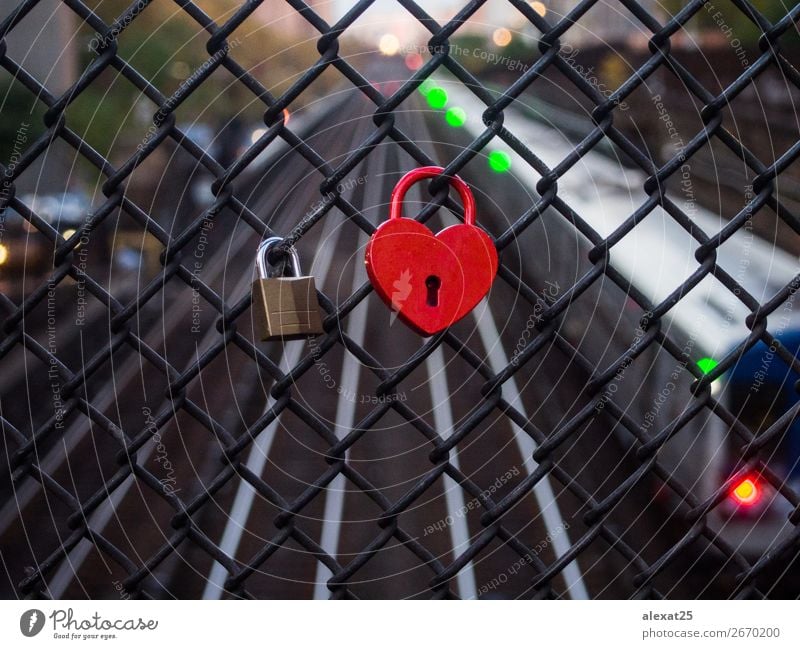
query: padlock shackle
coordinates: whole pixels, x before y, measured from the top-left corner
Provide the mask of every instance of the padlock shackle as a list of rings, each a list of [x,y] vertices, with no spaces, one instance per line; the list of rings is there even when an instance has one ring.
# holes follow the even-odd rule
[[[389,219],[402,219],[402,205],[405,194],[412,185],[424,179],[440,176],[444,172],[444,168],[437,166],[427,166],[414,169],[405,174],[399,181],[392,192],[390,200],[390,212]],[[463,206],[465,223],[469,225],[475,225],[475,218],[476,206],[474,197],[470,188],[459,176],[447,176],[448,180],[456,189],[460,195]]]
[[[269,237],[261,242],[257,250],[256,263],[256,267],[258,272],[259,278],[264,279],[269,277],[267,269],[268,268],[267,257],[270,248],[284,241],[281,237]],[[300,268],[299,257],[295,248],[291,247],[288,252],[291,258],[291,265],[297,277],[301,277],[302,273]]]

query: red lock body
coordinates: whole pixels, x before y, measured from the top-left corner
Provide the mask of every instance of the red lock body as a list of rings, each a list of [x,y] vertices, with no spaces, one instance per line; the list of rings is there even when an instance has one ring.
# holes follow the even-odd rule
[[[441,175],[444,168],[432,166],[412,170],[399,181],[392,193],[389,220],[379,226],[366,246],[365,261],[368,275],[377,294],[396,312],[401,320],[418,333],[427,336],[440,332],[468,314],[488,292],[497,273],[498,255],[491,238],[475,224],[475,202],[471,191],[464,181],[456,176],[450,179],[460,195],[464,206],[465,223],[450,226],[435,235],[424,225],[412,219],[401,218],[402,201],[409,187],[420,180]]]

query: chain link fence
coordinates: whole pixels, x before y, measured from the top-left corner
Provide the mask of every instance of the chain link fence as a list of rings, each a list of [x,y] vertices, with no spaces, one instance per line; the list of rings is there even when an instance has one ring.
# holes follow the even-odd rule
[[[444,22],[411,0],[391,4],[428,35],[422,48],[355,56],[347,39],[378,7],[360,0],[334,21],[328,8],[289,0],[282,6],[316,50],[313,61],[268,88],[271,61],[243,65],[245,30],[268,3],[248,0],[217,11],[209,1],[161,3],[193,25],[206,59],[170,86],[141,68],[126,39],[155,9],[156,1],[137,0],[112,17],[102,3],[25,1],[6,14],[0,24],[0,66],[13,86],[2,108],[10,140],[2,169],[3,251],[28,250],[20,268],[7,263],[2,294],[3,559],[8,593],[28,597],[294,596],[291,584],[321,584],[323,597],[381,596],[368,588],[423,575],[408,593],[426,597],[797,597],[800,503],[797,477],[796,380],[800,375],[791,306],[800,275],[777,272],[762,250],[793,249],[799,223],[792,195],[800,135],[793,108],[800,77],[792,59],[799,7],[760,6],[747,1],[678,3],[670,13],[657,2],[585,0],[571,3],[467,2]],[[216,259],[249,274],[257,241],[269,235],[283,238],[277,257],[295,245],[308,260],[326,223],[338,215],[363,243],[382,218],[364,207],[388,200],[389,185],[373,180],[392,170],[433,164],[471,180],[483,209],[479,222],[493,237],[502,260],[492,298],[524,324],[501,328],[494,341],[459,326],[387,356],[373,348],[382,334],[354,335],[347,324],[375,298],[367,281],[318,293],[326,334],[288,350],[253,340],[249,291],[235,291],[211,269]],[[236,148],[231,122],[216,131],[224,147],[204,146],[180,110],[212,82],[221,84],[226,102],[264,113],[259,131]],[[595,196],[576,206],[571,175],[601,159],[630,172],[642,199],[617,202],[611,228],[587,214]],[[102,189],[68,230],[41,212],[47,207],[20,188],[34,170],[39,180],[84,173]],[[74,78],[32,70],[41,41],[11,48],[13,36],[49,26],[57,9],[81,25],[66,41],[81,49]],[[85,97],[99,88],[105,93],[95,121],[109,111],[146,111],[149,122],[129,156],[91,142],[77,112],[92,112]],[[419,440],[413,473],[384,489],[358,452],[375,435],[405,435]],[[481,111],[479,128],[441,133],[417,103],[429,78]],[[416,404],[408,382],[444,352],[467,378],[428,406]],[[360,365],[370,387],[348,399],[344,385],[297,388],[340,362]],[[511,443],[493,430],[512,429],[521,457],[487,474],[458,461],[473,446],[490,459]],[[258,207],[259,198],[301,182],[306,200],[286,223]],[[442,208],[462,213],[441,177],[431,182],[417,218],[427,222]],[[569,134],[568,152],[551,161],[554,146],[515,130],[521,119]],[[672,272],[668,292],[649,275],[674,248],[694,265],[691,273]],[[484,163],[500,145],[515,174],[535,178],[528,194]],[[127,282],[113,275],[123,256],[103,244],[121,237],[141,256]],[[695,217],[703,183],[726,194],[713,224]],[[273,451],[263,442],[276,428],[310,433],[315,441]],[[686,235],[679,246],[666,233],[654,248],[637,233],[656,218]],[[602,11],[642,42],[604,40],[594,19]],[[367,125],[344,129],[336,120],[358,96],[369,106]],[[716,52],[698,69],[697,23],[716,30]],[[358,419],[342,432],[321,404],[326,397],[331,412],[357,400]],[[144,44],[168,61],[182,46],[154,30]],[[734,266],[722,261],[733,240],[775,234],[767,246],[737,249]],[[505,37],[526,34],[536,49],[516,56],[501,50]],[[135,184],[148,169],[161,173],[157,200]],[[495,45],[465,45],[476,24],[494,31]],[[108,105],[119,84],[135,89],[136,105]],[[235,513],[255,499],[264,511],[251,526]],[[452,136],[451,148],[430,148],[419,130],[426,121],[436,143]],[[332,551],[321,521],[344,521]],[[403,72],[378,83],[366,70],[389,65]],[[329,510],[338,488],[359,505]],[[699,338],[726,340],[739,331],[726,349],[706,350]],[[146,369],[154,387],[141,400],[135,385]],[[295,473],[302,484],[284,488],[270,476]],[[632,268],[626,261],[637,249],[654,264]],[[31,112],[14,123],[12,102],[31,104]],[[446,400],[459,412],[448,422],[436,413]],[[712,307],[722,314],[701,323],[690,315]],[[365,541],[343,550],[356,523]],[[786,100],[757,92],[765,78]],[[284,583],[271,589],[257,585],[265,573]],[[601,35],[591,47],[574,39],[595,30]],[[221,372],[232,363],[242,369],[235,382]],[[347,150],[334,152],[334,141],[353,137]],[[715,298],[695,298],[710,281]],[[304,103],[322,108],[303,119]],[[747,281],[766,277],[759,293]],[[747,47],[738,29],[755,34]],[[61,155],[74,163],[51,168]],[[185,203],[165,207],[173,193]]]

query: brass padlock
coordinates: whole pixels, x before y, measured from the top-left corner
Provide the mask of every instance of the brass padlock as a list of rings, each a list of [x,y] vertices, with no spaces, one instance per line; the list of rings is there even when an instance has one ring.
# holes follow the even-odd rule
[[[268,271],[267,255],[270,248],[283,240],[278,237],[272,237],[261,242],[257,251],[256,266],[258,277],[252,284],[252,294],[256,331],[262,340],[280,339],[285,340],[299,339],[324,333],[321,320],[314,278],[313,276],[301,276],[298,256],[293,247],[290,251],[291,266],[294,277],[272,277]]]

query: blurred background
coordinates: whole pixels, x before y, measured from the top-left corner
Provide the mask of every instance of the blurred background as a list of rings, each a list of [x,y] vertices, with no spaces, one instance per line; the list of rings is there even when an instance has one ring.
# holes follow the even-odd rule
[[[55,95],[68,90],[96,59],[101,37],[58,0],[41,1],[7,37],[8,53]],[[205,46],[207,34],[190,15],[171,3],[152,2],[119,36],[117,53],[163,94],[170,97],[190,75],[198,73],[209,56]],[[158,107],[116,69],[108,68],[73,100],[64,115],[72,130],[115,166],[129,159],[151,132]],[[288,4],[278,2],[261,5],[228,40],[238,62],[276,97],[289,88],[319,59],[316,30]],[[606,96],[611,95],[648,57],[649,30],[617,2],[598,2],[561,37],[567,61]],[[536,28],[504,1],[490,0],[450,37],[451,55],[485,85],[499,92],[520,77],[541,55]],[[176,122],[195,143],[227,166],[264,132],[263,105],[223,68],[217,68],[197,91],[191,93],[174,111]],[[720,0],[697,14],[670,39],[672,54],[712,93],[720,92],[758,57],[758,28],[728,0]],[[103,174],[59,140],[16,180],[16,190],[45,218],[71,232],[97,201]],[[133,201],[150,207],[154,217],[168,227],[197,213],[214,198],[194,160],[168,139],[130,178],[126,190]],[[403,61],[410,75],[430,58],[425,30],[406,10],[390,0],[379,0],[340,37],[340,55],[357,68],[377,59]],[[651,99],[657,93],[669,98],[669,117],[679,133],[695,133],[702,125],[698,101],[669,70],[659,70],[626,101],[614,124],[633,140],[644,145],[657,163],[669,159],[675,145]],[[797,134],[794,110],[800,90],[782,81],[779,69],[770,67],[736,99],[732,132],[757,155],[786,150]],[[543,120],[578,140],[590,129],[591,101],[576,91],[553,66],[518,99],[533,119]],[[44,132],[45,104],[5,70],[0,71],[0,160],[10,161],[21,137],[29,144]],[[742,203],[740,187],[751,181],[723,147],[713,146],[694,161],[692,170],[696,199],[707,208],[726,214]],[[330,67],[291,104],[293,113],[343,89],[340,73]],[[530,8],[554,24],[577,5],[571,0],[530,1]],[[201,0],[195,4],[221,25],[240,5],[233,0]],[[640,6],[664,22],[686,5],[682,0],[643,0]],[[127,0],[89,0],[85,3],[109,24],[129,6]],[[308,4],[331,26],[348,11],[348,2],[314,1]],[[461,9],[460,2],[437,0],[424,7],[441,24]],[[800,207],[800,179],[792,168],[783,177],[784,200]],[[771,20],[786,14],[785,2],[756,0],[752,4]],[[0,259],[7,258],[1,270],[4,281],[21,268],[22,256],[10,254],[7,240]],[[791,61],[800,43],[795,29],[781,37],[783,52]],[[40,262],[35,231],[30,228],[28,272],[35,272]],[[771,227],[784,234],[785,226],[758,220],[755,231],[769,236]],[[25,224],[10,213],[6,225],[10,237]],[[127,250],[124,234],[130,224],[123,217],[116,229],[123,234],[118,243]],[[788,236],[776,236],[778,244],[800,253]],[[168,191],[162,178],[187,188],[185,192]],[[0,20],[15,8],[9,1],[0,10]],[[104,261],[108,253],[97,252],[94,258]],[[403,77],[385,89],[396,90]],[[759,136],[767,128],[770,138]]]
[[[283,597],[459,595],[463,597],[798,596],[800,443],[795,363],[800,352],[800,320],[792,306],[798,269],[800,192],[798,90],[789,66],[800,63],[800,40],[795,24],[779,35],[781,66],[770,60],[715,114],[726,128],[703,142],[704,108],[760,63],[767,47],[756,20],[732,0],[710,2],[667,39],[669,61],[659,61],[653,30],[681,15],[682,0],[638,0],[636,14],[616,0],[598,0],[560,36],[562,61],[533,74],[548,52],[535,18],[556,24],[581,4],[575,0],[538,0],[526,3],[532,20],[503,0],[489,0],[447,37],[450,56],[468,75],[440,66],[391,110],[408,142],[387,134],[377,109],[433,58],[429,17],[442,26],[463,10],[464,2],[429,0],[413,15],[397,2],[377,0],[333,41],[321,35],[353,9],[351,1],[307,1],[319,18],[304,16],[286,2],[265,1],[228,35],[222,55],[209,45],[209,21],[221,26],[250,4],[235,0],[166,1],[88,0],[81,4],[42,0],[6,34],[0,77],[0,160],[6,168],[0,248],[1,338],[0,408],[4,429],[0,530],[8,573],[0,592],[82,596]],[[481,226],[505,245],[501,258],[507,272],[483,306],[451,330],[465,345],[435,346],[399,326],[390,330],[389,311],[367,291],[355,307],[348,304],[365,280],[362,262],[368,224],[379,224],[396,178],[425,158],[445,166],[468,151],[476,153],[459,171],[477,194]],[[324,336],[325,353],[275,395],[278,375],[309,357],[301,341],[261,343],[254,334],[247,300],[254,253],[266,226],[284,236],[313,221],[296,245],[331,310],[348,309]],[[733,280],[761,305],[775,298],[768,325],[786,352],[780,358],[766,334],[738,358],[736,348],[751,335],[752,307]],[[502,535],[476,508],[435,532],[500,477],[496,500],[506,497]],[[512,137],[483,138],[487,103],[523,86],[502,117]],[[616,139],[597,131],[597,107],[641,73],[646,78],[612,110]],[[375,563],[366,563],[372,544],[390,542],[380,516],[416,488],[399,516],[404,526]],[[335,435],[348,441],[347,462],[378,486],[350,485],[329,454]],[[735,218],[738,227],[711,251],[727,283],[709,271],[694,226],[713,237]],[[755,172],[782,160],[774,192],[756,205]],[[466,423],[446,476],[430,450]],[[404,400],[357,428],[385,404],[384,382],[407,365],[396,386]],[[655,331],[636,334],[648,308],[675,297]],[[695,142],[690,157],[654,189],[651,175]],[[292,94],[281,116],[289,131],[269,140],[274,99]],[[791,2],[752,0],[768,21],[784,19]],[[340,346],[339,326],[377,362],[375,367]],[[559,173],[557,205],[545,172],[570,160],[581,142],[581,155]],[[513,502],[514,489],[553,458],[544,477]],[[487,589],[521,559],[530,573]],[[92,11],[117,35],[112,40],[90,28]],[[328,363],[342,390],[331,390],[317,370]],[[578,542],[580,555],[538,582]],[[600,242],[627,228],[603,262]],[[467,551],[471,557],[440,584],[437,578]],[[191,513],[167,498],[172,479]],[[487,385],[501,374],[504,405]],[[325,175],[345,167],[333,194]],[[231,452],[251,472],[228,471]],[[0,6],[0,22],[14,15],[15,1]],[[546,438],[549,456],[532,460]],[[319,419],[298,416],[306,404]],[[619,380],[614,369],[632,361]]]

